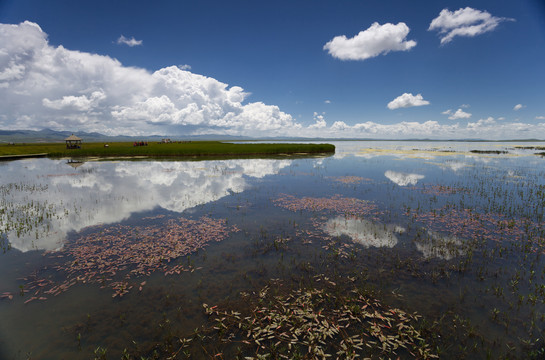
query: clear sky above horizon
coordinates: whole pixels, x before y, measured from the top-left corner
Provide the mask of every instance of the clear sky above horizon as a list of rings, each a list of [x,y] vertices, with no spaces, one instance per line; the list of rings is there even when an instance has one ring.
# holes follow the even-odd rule
[[[257,136],[284,136],[387,138],[479,138],[488,139],[545,138],[545,0],[407,1],[400,0],[366,1],[331,0],[277,1],[130,1],[0,0],[0,129],[44,129],[79,131],[96,131],[106,134],[148,135],[221,134]]]

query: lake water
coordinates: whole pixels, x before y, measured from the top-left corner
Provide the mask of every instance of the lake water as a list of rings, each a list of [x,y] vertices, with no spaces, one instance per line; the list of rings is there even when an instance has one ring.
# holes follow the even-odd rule
[[[544,356],[545,295],[544,264],[545,159],[529,148],[543,143],[407,142],[354,142],[336,142],[336,155],[324,157],[193,161],[86,161],[31,159],[0,163],[0,359],[187,358],[242,358],[268,353],[273,357],[311,358],[322,350],[346,359],[340,352],[351,336],[364,338],[352,351],[375,358],[385,357],[420,358],[419,349],[439,358],[540,358]],[[317,324],[333,331],[332,335],[310,346],[301,336]],[[401,317],[385,321],[386,315],[415,314],[409,324]],[[253,323],[270,324],[259,338]],[[407,347],[392,345],[402,337]],[[374,315],[362,315],[362,309],[372,309]],[[282,311],[283,321],[272,320]],[[206,314],[204,304],[215,307]]]

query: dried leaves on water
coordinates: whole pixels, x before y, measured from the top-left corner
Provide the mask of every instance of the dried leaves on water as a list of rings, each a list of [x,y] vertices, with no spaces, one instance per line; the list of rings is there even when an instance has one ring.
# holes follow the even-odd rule
[[[303,210],[310,211],[322,211],[326,210],[337,213],[355,215],[359,215],[359,216],[377,213],[377,206],[372,202],[355,198],[350,198],[339,195],[335,195],[329,198],[320,198],[308,197],[298,198],[294,196],[285,194],[281,194],[277,199],[273,200],[273,203],[278,206],[282,207],[291,211],[299,211]]]
[[[25,291],[33,291],[32,299],[39,299],[43,295],[58,295],[78,283],[98,283],[105,287],[111,287],[114,291],[113,297],[125,295],[134,285],[129,282],[132,278],[151,275],[154,271],[160,271],[167,275],[179,274],[184,271],[193,271],[193,268],[179,264],[170,264],[177,259],[205,247],[209,242],[224,240],[231,232],[238,231],[237,227],[227,225],[226,220],[203,217],[197,220],[182,218],[170,219],[165,222],[153,223],[147,226],[129,226],[119,225],[104,227],[96,227],[95,231],[88,232],[69,242],[59,251],[44,254],[61,262],[53,268],[63,280],[56,282],[49,277],[43,276],[49,271],[46,269],[26,278]],[[139,290],[146,284],[144,282],[139,284]]]
[[[372,182],[373,180],[369,178],[365,178],[356,176],[343,176],[339,177],[330,177],[333,181],[348,185],[355,184],[359,184],[363,182]]]
[[[430,230],[453,234],[467,239],[478,237],[492,241],[498,241],[507,239],[516,240],[522,240],[530,227],[536,229],[540,225],[526,219],[512,219],[499,213],[480,213],[472,209],[465,208],[459,209],[445,207],[437,210],[427,211],[420,211],[416,209],[408,209],[406,215],[424,224]]]
[[[350,290],[344,289],[324,275],[316,275],[313,281],[318,286],[283,292],[280,282],[266,287],[256,294],[244,294],[244,301],[250,311],[246,314],[229,309],[203,304],[211,325],[198,337],[203,343],[201,349],[207,350],[205,344],[223,343],[225,348],[215,349],[208,354],[217,352],[228,357],[226,349],[235,343],[239,348],[237,357],[247,359],[296,359],[353,359],[357,357],[381,358],[401,355],[410,358],[437,358],[417,328],[419,316],[399,309],[386,306],[373,296],[355,288]],[[193,343],[194,349],[199,348]]]

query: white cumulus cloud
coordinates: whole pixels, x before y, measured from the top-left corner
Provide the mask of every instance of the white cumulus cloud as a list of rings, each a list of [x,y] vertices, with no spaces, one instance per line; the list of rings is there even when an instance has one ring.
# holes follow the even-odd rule
[[[489,117],[485,119],[479,119],[477,122],[473,123],[468,123],[467,127],[470,129],[479,129],[488,127],[493,126],[497,123],[496,122],[493,117]]]
[[[477,10],[470,7],[466,7],[452,12],[447,9],[443,9],[437,18],[433,19],[428,29],[430,31],[434,30],[438,31],[441,38],[441,44],[445,44],[451,41],[454,37],[459,36],[471,37],[492,31],[503,21],[513,21],[513,19],[492,16],[491,14],[486,11]]]
[[[404,93],[388,103],[387,107],[391,110],[402,108],[413,107],[418,106],[429,105],[431,102],[424,100],[421,94],[414,95],[411,93]]]
[[[129,38],[126,38],[126,37],[122,35],[118,38],[117,43],[118,44],[124,44],[129,46],[130,47],[138,46],[143,44],[143,41],[141,40],[137,40],[133,37]]]
[[[519,104],[518,104],[514,106],[513,110],[516,111],[517,111],[525,107],[525,105]]]
[[[524,139],[535,137],[535,134],[545,134],[545,122],[534,124],[530,123],[516,122],[497,122],[494,118],[490,117],[485,119],[481,119],[475,122],[469,122],[464,125],[457,123],[445,124],[430,120],[422,122],[414,121],[405,121],[389,124],[384,124],[371,121],[357,123],[350,125],[342,121],[336,121],[328,128],[321,129],[320,133],[311,135],[335,138],[357,138],[390,139],[425,138],[434,139],[488,139],[492,140],[507,139]]]
[[[289,132],[301,128],[290,115],[280,110],[278,106],[246,101],[249,93],[238,86],[230,86],[213,78],[189,72],[189,66],[171,66],[160,69],[152,73],[142,68],[124,66],[112,57],[66,49],[62,46],[55,47],[48,44],[47,35],[37,24],[28,21],[17,25],[0,24],[0,107],[2,111],[0,118],[0,129],[41,129],[95,131],[110,135],[187,134],[215,133],[257,136],[266,134],[273,135],[283,132]]]
[[[104,92],[100,91],[94,91],[88,98],[86,95],[76,96],[63,96],[62,99],[52,100],[45,98],[42,100],[42,104],[46,107],[58,110],[66,108],[72,108],[76,110],[85,111],[91,110],[94,106],[98,105],[98,102],[106,98]]]
[[[442,114],[449,115],[451,115],[447,118],[451,120],[465,119],[469,118],[473,115],[470,113],[465,112],[460,108],[453,112],[450,109],[443,112],[442,113]]]
[[[382,25],[376,22],[367,29],[360,32],[352,38],[348,38],[344,35],[337,36],[325,44],[323,48],[325,50],[334,57],[343,60],[363,60],[377,56],[381,54],[386,54],[392,51],[407,51],[417,45],[416,41],[412,40],[405,40],[410,30],[405,23],[401,22],[396,25],[389,23]]]
[[[326,127],[327,125],[323,114],[319,114],[316,112],[314,112],[314,114],[313,118],[315,121],[316,122],[308,127],[311,129],[321,129]]]
[[[342,121],[337,121],[331,126],[331,130],[336,131],[343,131],[351,128],[349,125]]]

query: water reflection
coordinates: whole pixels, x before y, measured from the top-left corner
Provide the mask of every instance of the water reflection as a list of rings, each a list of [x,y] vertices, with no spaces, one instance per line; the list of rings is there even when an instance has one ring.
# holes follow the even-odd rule
[[[449,169],[455,172],[456,172],[470,165],[464,163],[464,162],[452,160],[448,161],[448,160],[444,162],[439,164],[440,167],[445,169]]]
[[[416,185],[418,181],[425,178],[425,176],[420,174],[408,173],[396,172],[388,170],[384,174],[387,178],[399,186]]]
[[[459,238],[455,236],[446,236],[434,231],[429,231],[428,229],[427,234],[424,238],[415,239],[415,243],[417,250],[421,252],[425,258],[439,258],[445,260],[449,260],[464,254],[464,252],[461,247],[463,245],[463,241]]]
[[[349,218],[344,216],[340,216],[335,218],[328,220],[324,228],[325,232],[332,236],[339,237],[337,236],[345,235],[349,237],[354,241],[366,247],[387,247],[392,248],[399,242],[394,232],[400,233],[405,232],[403,228],[395,226],[389,226],[363,219],[355,218]]]
[[[167,210],[178,212],[219,199],[233,193],[239,193],[247,189],[247,177],[261,178],[278,172],[291,164],[291,160],[273,160],[265,159],[194,162],[162,162],[158,161],[126,162],[94,162],[82,164],[74,169],[61,160],[33,159],[35,160],[10,162],[1,179],[1,208],[7,210],[1,213],[0,233],[6,233],[12,247],[22,251],[60,249],[68,232],[80,230],[90,225],[115,223],[129,218],[131,214],[160,207]]]

